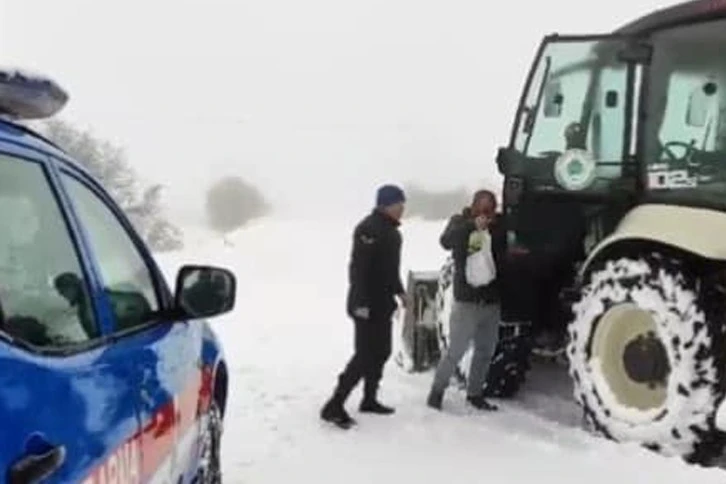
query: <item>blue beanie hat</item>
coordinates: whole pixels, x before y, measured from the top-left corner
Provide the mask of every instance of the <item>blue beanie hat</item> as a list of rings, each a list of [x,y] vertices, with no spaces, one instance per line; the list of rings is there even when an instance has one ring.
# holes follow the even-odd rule
[[[406,201],[403,190],[397,186],[393,185],[383,185],[378,189],[376,199],[376,205],[379,207],[385,207]]]

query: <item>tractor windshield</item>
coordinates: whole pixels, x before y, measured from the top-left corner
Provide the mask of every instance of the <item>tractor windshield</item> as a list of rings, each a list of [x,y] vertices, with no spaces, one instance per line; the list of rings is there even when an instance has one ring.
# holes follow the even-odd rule
[[[630,67],[617,56],[625,43],[621,38],[603,37],[584,40],[563,38],[546,41],[533,71],[520,107],[512,146],[527,159],[526,178],[538,189],[609,193],[614,182],[622,182],[626,175],[634,181],[633,170],[623,170],[625,160],[630,152],[629,134],[632,100],[628,98],[628,82],[635,82],[628,74]]]
[[[652,36],[653,53],[645,106],[648,116],[644,131],[643,153],[647,164],[647,185],[650,197],[673,203],[697,205],[716,208],[726,208],[726,58],[723,53],[726,42],[726,21],[720,20],[669,29]]]

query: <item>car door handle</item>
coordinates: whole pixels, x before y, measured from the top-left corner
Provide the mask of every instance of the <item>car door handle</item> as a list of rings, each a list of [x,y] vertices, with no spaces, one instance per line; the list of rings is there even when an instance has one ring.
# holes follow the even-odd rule
[[[43,453],[26,455],[14,463],[10,468],[8,477],[11,484],[33,484],[41,481],[51,475],[61,467],[65,460],[66,454],[65,446],[56,446]]]

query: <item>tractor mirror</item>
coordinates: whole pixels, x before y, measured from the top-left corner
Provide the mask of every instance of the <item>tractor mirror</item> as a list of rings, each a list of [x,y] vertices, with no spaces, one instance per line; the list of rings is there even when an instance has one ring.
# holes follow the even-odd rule
[[[514,149],[509,147],[501,147],[498,151],[496,160],[499,173],[505,176],[521,176],[524,171],[526,163],[526,157],[518,152]]]
[[[509,149],[505,147],[500,147],[498,150],[496,160],[498,170],[500,174],[505,175],[506,173],[507,160],[507,156],[506,151]]]
[[[709,110],[713,102],[711,98],[717,92],[717,85],[713,82],[707,82],[693,90],[689,97],[686,115],[686,124],[691,127],[704,127],[708,116]]]

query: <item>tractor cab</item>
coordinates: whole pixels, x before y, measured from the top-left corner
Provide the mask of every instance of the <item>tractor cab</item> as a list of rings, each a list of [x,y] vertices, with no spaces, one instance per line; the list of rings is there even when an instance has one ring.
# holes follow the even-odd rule
[[[726,39],[726,18],[696,22],[709,2],[691,2],[689,18],[681,9],[681,23],[636,22],[608,36],[548,36],[543,40],[529,74],[519,104],[509,145],[499,151],[497,162],[504,179],[504,208],[509,224],[508,243],[528,249],[529,264],[575,275],[577,266],[585,270],[603,248],[602,241],[614,234],[626,215],[641,206],[647,222],[631,229],[636,233],[615,235],[618,239],[647,240],[692,250],[694,246],[706,257],[712,252],[701,239],[698,225],[689,235],[688,214],[724,212],[726,203],[726,60],[722,54]],[[667,205],[676,210],[671,217],[661,217],[662,210],[651,211],[652,205]],[[558,278],[563,290],[574,282],[573,278]],[[564,328],[564,322],[544,321],[544,326]],[[532,310],[533,318],[543,317],[537,305]],[[541,277],[548,288],[552,277]]]
[[[716,419],[718,403],[725,400],[726,376],[723,281],[726,277],[726,56],[726,2],[698,0],[653,13],[605,36],[547,36],[542,42],[525,83],[508,146],[499,150],[496,163],[504,178],[503,195],[509,246],[520,248],[512,265],[530,268],[509,283],[503,307],[522,308],[521,300],[535,300],[525,315],[533,321],[533,331],[553,331],[561,336],[576,397],[593,429],[616,440],[637,442],[666,454],[703,462],[718,454],[726,442],[721,431],[726,428],[726,407]],[[562,299],[559,312],[542,310],[564,291],[573,297]]]

